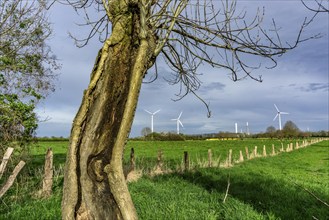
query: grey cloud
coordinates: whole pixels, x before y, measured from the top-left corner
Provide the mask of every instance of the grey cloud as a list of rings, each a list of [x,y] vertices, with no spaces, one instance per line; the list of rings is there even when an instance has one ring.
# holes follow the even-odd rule
[[[205,84],[203,88],[208,91],[211,90],[223,91],[226,86],[225,84],[218,82],[215,82],[211,83],[206,85]]]
[[[206,109],[202,103],[192,95],[187,96],[179,102],[172,102],[179,90],[179,85],[170,85],[163,79],[172,77],[171,72],[163,62],[158,62],[158,79],[152,84],[143,83],[131,135],[132,136],[139,136],[142,128],[150,125],[150,117],[144,110],[154,111],[161,109],[154,119],[155,131],[175,131],[175,122],[169,119],[177,117],[183,110],[182,121],[184,125],[183,133],[211,133],[220,131],[234,131],[234,123],[238,123],[239,127],[243,130],[248,120],[250,132],[261,132],[271,125],[278,127],[277,121],[272,122],[276,113],[273,104],[277,104],[281,111],[290,112],[281,120],[293,120],[302,130],[308,127],[312,130],[328,129],[328,41],[326,36],[319,39],[307,41],[278,59],[278,66],[274,69],[261,68],[252,72],[252,76],[263,75],[264,83],[257,83],[251,80],[244,80],[234,83],[227,77],[227,72],[223,69],[217,69],[204,65],[200,66],[199,72],[202,83],[198,93],[210,106],[212,113],[212,117],[208,119]],[[67,30],[83,37],[84,33],[74,23],[72,13],[66,7],[59,5],[52,9],[57,11],[50,17],[54,25],[54,36],[51,42],[54,52],[63,62],[62,73],[57,91],[46,100],[44,106],[41,110],[42,115],[48,116],[53,119],[40,125],[38,135],[53,136],[57,135],[68,136],[73,118],[80,104],[83,90],[87,86],[90,72],[100,45],[93,41],[91,45],[82,49],[75,48],[72,39],[67,37]],[[266,6],[266,22],[271,22],[271,17],[275,18],[278,26],[282,27],[282,42],[293,42],[296,36],[299,22],[306,16],[304,8],[296,6],[296,2],[285,2],[282,8],[283,2],[271,1],[254,1],[253,3]],[[328,29],[327,17],[320,14],[316,21],[305,30],[306,37]],[[248,9],[248,13],[252,15],[253,9],[257,6],[242,1]],[[143,81],[148,81],[155,72],[152,68]],[[251,62],[256,62],[255,57],[250,57]],[[68,13],[62,13],[64,7]]]
[[[307,84],[303,86],[302,86],[295,88],[303,92],[315,92],[319,91],[322,92],[328,92],[329,90],[329,83],[311,83]]]

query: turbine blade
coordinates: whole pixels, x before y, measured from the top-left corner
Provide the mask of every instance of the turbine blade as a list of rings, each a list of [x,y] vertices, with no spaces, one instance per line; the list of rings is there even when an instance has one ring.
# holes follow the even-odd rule
[[[182,111],[179,115],[178,119],[180,119],[181,116],[183,112]]]
[[[280,112],[277,106],[276,105],[275,103],[274,106],[276,108],[277,112]]]
[[[280,112],[280,114],[288,114],[290,113],[284,112]]]
[[[152,115],[153,114],[149,111],[144,109],[144,111]]]
[[[178,119],[179,124],[183,127],[184,127],[181,121],[179,120]]]
[[[279,114],[276,114],[276,115],[273,120],[274,121],[275,121]]]
[[[158,110],[153,113],[153,115],[154,115],[160,111],[161,109]]]

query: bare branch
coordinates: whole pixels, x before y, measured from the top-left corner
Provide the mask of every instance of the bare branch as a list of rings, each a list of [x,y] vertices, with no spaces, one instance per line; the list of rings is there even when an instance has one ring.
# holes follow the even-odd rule
[[[312,6],[309,4],[310,1],[301,0],[302,4],[309,10],[315,12],[315,13],[326,12],[328,13],[329,11],[329,1],[327,0],[313,0],[313,4],[315,4],[315,6]],[[324,4],[327,3],[326,5]],[[307,1],[308,3],[306,3]]]
[[[160,53],[169,67],[176,75],[168,81],[172,84],[180,83],[180,89],[177,95],[182,98],[191,92],[195,94],[200,85],[197,72],[199,65],[206,64],[216,68],[225,68],[229,73],[232,80],[236,81],[248,77],[261,83],[262,76],[256,77],[252,75],[253,71],[262,67],[261,62],[250,62],[249,56],[269,61],[266,68],[274,68],[277,64],[276,58],[297,47],[300,43],[310,39],[320,37],[316,35],[303,39],[302,34],[305,29],[314,19],[306,20],[301,26],[294,42],[286,43],[280,37],[280,29],[273,19],[272,27],[267,29],[263,27],[265,12],[265,8],[259,8],[251,18],[245,9],[238,9],[237,0],[228,1],[224,0],[198,0],[194,1],[164,0],[160,1],[154,0],[125,0],[123,4],[119,1],[95,0],[57,0],[70,5],[76,10],[83,12],[85,19],[85,25],[90,26],[90,32],[85,38],[79,39],[74,38],[78,46],[84,46],[97,34],[102,42],[106,39],[111,31],[112,14],[115,7],[128,7],[127,11],[132,10],[139,10],[141,26],[148,28],[157,40],[153,58],[157,57]],[[92,19],[87,11],[91,9],[95,10],[99,13]],[[320,10],[324,10],[322,0],[315,0]],[[141,39],[146,34],[141,30],[139,34]]]

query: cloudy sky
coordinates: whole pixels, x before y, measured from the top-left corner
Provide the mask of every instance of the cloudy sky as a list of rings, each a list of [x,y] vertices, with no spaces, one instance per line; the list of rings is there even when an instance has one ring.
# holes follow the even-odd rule
[[[322,38],[305,42],[297,48],[278,58],[278,66],[274,69],[262,68],[253,72],[254,76],[262,75],[263,82],[261,83],[248,79],[236,82],[232,81],[224,69],[215,69],[205,66],[200,67],[200,78],[202,85],[198,93],[206,102],[210,103],[211,117],[207,119],[207,110],[202,103],[191,94],[177,102],[173,101],[179,91],[179,87],[168,84],[163,78],[169,75],[170,71],[163,62],[158,64],[160,75],[157,81],[151,84],[143,84],[132,130],[131,137],[140,136],[142,128],[151,126],[151,116],[143,110],[153,111],[162,110],[154,116],[154,131],[159,132],[176,131],[176,122],[171,120],[178,117],[182,110],[181,120],[184,126],[180,132],[187,134],[210,133],[222,131],[235,132],[235,123],[239,124],[237,130],[245,132],[248,121],[250,133],[264,132],[268,126],[279,127],[278,121],[272,121],[276,114],[275,103],[281,111],[290,113],[282,116],[282,125],[288,120],[293,121],[300,129],[306,131],[328,130],[328,111],[329,88],[328,69],[328,37],[329,21],[328,14],[323,13],[316,18],[311,26],[303,34],[304,38],[318,33],[322,33]],[[38,106],[38,111],[41,120],[48,118],[45,122],[41,123],[37,132],[37,136],[69,136],[73,119],[81,102],[83,90],[87,87],[91,70],[97,53],[102,45],[95,39],[87,46],[83,48],[75,48],[73,40],[69,38],[68,31],[77,36],[84,36],[88,32],[75,24],[84,21],[71,8],[61,5],[55,5],[50,11],[50,19],[53,24],[54,32],[49,44],[62,65],[61,74],[57,82],[57,90]],[[239,7],[247,9],[250,14],[256,11],[258,6],[265,6],[265,24],[274,18],[277,25],[281,27],[280,33],[283,41],[293,42],[305,17],[313,15],[297,0],[283,1],[274,0],[266,1],[238,1]]]

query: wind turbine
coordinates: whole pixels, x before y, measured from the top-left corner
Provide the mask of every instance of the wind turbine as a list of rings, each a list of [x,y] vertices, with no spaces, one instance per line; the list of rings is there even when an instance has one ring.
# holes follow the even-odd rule
[[[275,104],[274,105],[275,109],[276,107],[277,113],[273,120],[274,122],[275,120],[278,116],[279,122],[279,129],[282,130],[281,121],[281,114],[290,114],[286,112],[281,112]]]
[[[249,124],[250,123],[246,122],[246,132],[248,136],[250,134],[249,129]]]
[[[182,125],[180,126],[184,127],[181,121],[180,122],[180,118],[183,112],[181,112],[178,117],[177,119],[172,119],[170,120],[175,120],[177,124],[177,134],[179,134],[179,126]]]
[[[153,127],[153,121],[154,115],[160,111],[160,109],[154,112],[153,113],[147,110],[143,110],[146,112],[150,114],[151,116],[151,130],[152,134],[154,130]]]

